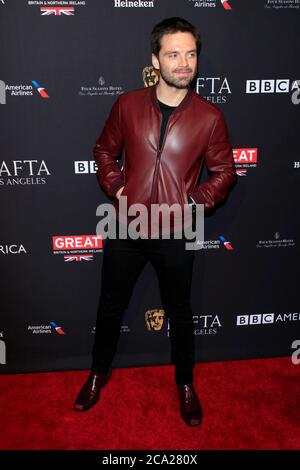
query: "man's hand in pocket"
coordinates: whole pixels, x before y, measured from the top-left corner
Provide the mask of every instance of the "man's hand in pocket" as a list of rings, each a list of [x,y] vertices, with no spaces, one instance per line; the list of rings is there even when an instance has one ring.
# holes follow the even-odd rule
[[[119,199],[122,192],[124,188],[124,186],[122,187],[118,190],[116,194],[116,198]]]

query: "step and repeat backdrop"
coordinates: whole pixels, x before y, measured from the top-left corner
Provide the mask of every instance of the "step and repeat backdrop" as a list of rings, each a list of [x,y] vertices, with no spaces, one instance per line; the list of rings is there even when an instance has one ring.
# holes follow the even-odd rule
[[[98,183],[92,150],[118,94],[152,84],[150,36],[153,26],[166,17],[180,16],[194,23],[200,30],[203,44],[194,91],[222,109],[228,125],[239,180],[224,204],[205,218],[205,244],[196,253],[192,292],[192,304],[198,361],[215,361],[292,355],[300,344],[299,255],[299,177],[300,45],[299,36],[300,2],[296,0],[151,0],[30,1],[26,0],[0,0],[0,99],[1,141],[0,167],[1,217],[0,248],[1,274],[0,373],[84,369],[90,366],[100,288],[104,241],[96,235],[97,207],[104,202],[112,202],[101,189]],[[147,263],[137,282],[128,307],[125,311],[118,350],[113,364],[117,367],[170,364],[169,327],[161,302],[157,279],[151,264]],[[203,181],[208,175],[205,169],[198,181]]]

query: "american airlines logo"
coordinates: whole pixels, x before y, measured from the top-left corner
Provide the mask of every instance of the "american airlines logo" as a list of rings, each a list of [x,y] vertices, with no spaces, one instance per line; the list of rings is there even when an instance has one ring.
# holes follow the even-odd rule
[[[64,330],[58,325],[54,322],[50,322],[50,324],[44,325],[38,324],[40,325],[28,325],[27,330],[27,331],[33,335],[49,335],[55,332],[59,335],[65,336],[64,335],[66,334]]]
[[[61,335],[65,335],[65,333],[63,329],[54,322],[50,322],[50,325],[54,328],[57,333],[57,334]]]
[[[11,85],[5,84],[7,83],[0,79],[0,104],[6,104],[6,99],[7,95],[15,97],[34,96],[34,89],[36,89],[39,94],[41,98],[49,98],[48,94],[44,87],[40,85],[40,83],[35,80],[31,80],[32,85],[24,84],[15,85]]]
[[[225,0],[221,0],[222,5],[224,9],[228,11],[232,9],[230,4],[229,1]]]
[[[232,10],[232,8],[230,4],[231,3],[230,0],[205,0],[207,1],[201,0],[189,0],[189,2],[192,2],[194,7],[210,8],[214,8],[218,5],[221,5],[224,9],[228,11]]]

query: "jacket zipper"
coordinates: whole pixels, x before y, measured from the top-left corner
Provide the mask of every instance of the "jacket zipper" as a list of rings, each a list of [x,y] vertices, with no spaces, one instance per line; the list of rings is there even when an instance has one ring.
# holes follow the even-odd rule
[[[163,141],[161,147],[159,147],[160,134],[159,133],[158,148],[155,167],[154,171],[152,187],[150,201],[150,206],[151,208],[151,204],[156,202],[157,194],[157,181],[160,162],[161,158],[161,154],[165,144],[166,137],[168,132],[171,116],[170,116],[168,120],[164,135]],[[162,121],[162,117],[161,116],[160,129],[161,130]],[[154,194],[155,192],[155,196],[154,198]]]

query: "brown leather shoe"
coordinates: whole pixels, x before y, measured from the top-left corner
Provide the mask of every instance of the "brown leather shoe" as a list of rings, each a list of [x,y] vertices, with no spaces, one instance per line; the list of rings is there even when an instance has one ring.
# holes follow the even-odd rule
[[[88,410],[97,403],[100,397],[100,391],[108,381],[110,377],[112,372],[112,368],[111,367],[107,375],[102,373],[98,373],[91,371],[87,380],[80,391],[76,400],[73,407],[77,411],[86,411]]]
[[[183,419],[187,425],[192,426],[197,426],[201,424],[203,416],[203,411],[196,392],[194,388],[193,384],[177,384],[177,387],[180,405],[180,412]]]

